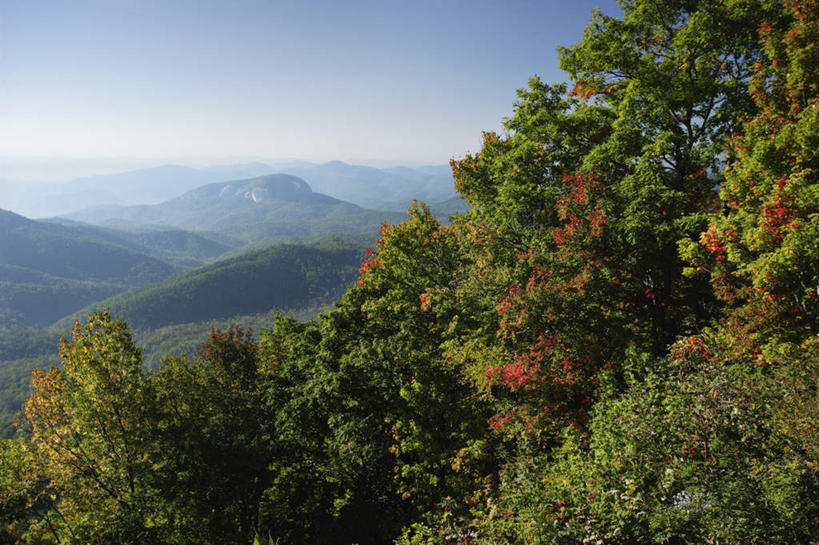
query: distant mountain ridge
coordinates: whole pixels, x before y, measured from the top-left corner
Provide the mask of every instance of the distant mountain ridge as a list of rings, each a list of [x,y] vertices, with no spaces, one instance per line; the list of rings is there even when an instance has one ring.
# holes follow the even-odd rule
[[[117,204],[121,205],[154,204],[176,197],[181,193],[208,183],[257,176],[273,172],[273,167],[259,163],[252,163],[200,169],[177,165],[165,165],[118,173],[83,177],[68,182],[47,184],[26,183],[16,187],[12,184],[4,183],[3,194],[0,198],[0,207],[13,209],[32,217],[44,217],[60,215],[72,211],[93,206]]]
[[[295,176],[284,174],[272,174],[249,179],[210,184],[188,191],[177,198],[182,201],[193,201],[244,200],[250,200],[254,202],[261,202],[277,200],[297,202],[307,202],[315,195],[309,185],[303,180]],[[340,202],[336,199],[332,200]]]
[[[190,167],[175,165],[167,165],[110,175],[81,178],[70,182],[69,186],[72,190],[95,191],[103,187],[116,193],[119,204],[155,204],[176,197],[180,192],[190,190],[205,184],[231,179],[252,177],[270,173],[272,168],[259,162],[245,165],[232,165],[214,169],[197,169]]]
[[[369,209],[313,189],[311,182],[294,174],[270,173],[271,166],[260,163],[215,166],[201,169],[171,165],[147,168],[121,173],[80,178],[67,183],[48,186],[59,191],[50,196],[66,207],[78,201],[92,203],[111,200],[113,194],[120,201],[173,195],[157,204],[123,205],[99,205],[49,220],[33,220],[0,208],[0,290],[0,327],[40,326],[58,315],[123,290],[157,282],[225,256],[284,242],[305,242],[334,234],[362,243],[371,243],[382,223],[396,223],[406,219],[405,210],[413,198],[426,199],[436,214],[443,216],[462,209],[464,203],[451,199],[436,200],[430,196],[452,193],[447,168],[435,166],[418,168],[396,167],[380,169],[333,161],[318,165],[295,161],[282,167],[309,176],[318,186],[370,204],[383,203],[383,209]],[[16,190],[36,202],[43,187],[31,190],[2,187],[0,205]],[[223,182],[224,177],[238,174],[243,176]]]
[[[209,184],[187,192],[176,198],[159,204],[125,207],[111,206],[90,209],[66,215],[68,219],[109,226],[142,224],[165,226],[195,231],[211,231],[237,238],[247,244],[304,241],[328,235],[339,235],[351,237],[374,237],[382,221],[390,223],[402,221],[406,214],[387,211],[368,210],[320,193],[314,193],[307,182],[297,177],[284,174],[272,174],[249,179]]]
[[[405,201],[410,202],[414,199],[430,202],[442,201],[455,196],[454,184],[449,167],[425,167],[417,168],[403,167],[377,168],[350,164],[340,161],[332,161],[318,165],[290,167],[281,171],[304,178],[314,190],[367,208],[381,208],[385,202]]]
[[[412,198],[430,203],[443,201],[455,195],[450,169],[445,165],[379,168],[350,164],[340,161],[315,164],[302,161],[291,161],[270,165],[259,162],[213,166],[201,168],[169,164],[110,174],[87,176],[60,183],[11,182],[0,178],[0,207],[13,210],[26,216],[39,218],[63,215],[91,207],[106,205],[128,206],[160,203],[174,198],[189,190],[211,183],[251,178],[274,173],[288,174],[302,178],[317,192],[367,208],[381,208],[384,202],[411,202]]]

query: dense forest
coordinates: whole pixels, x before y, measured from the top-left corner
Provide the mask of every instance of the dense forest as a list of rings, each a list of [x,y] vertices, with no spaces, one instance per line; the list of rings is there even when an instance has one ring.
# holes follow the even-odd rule
[[[0,443],[0,542],[36,544],[482,544],[816,544],[819,540],[819,99],[819,9],[813,0],[622,0],[622,19],[595,12],[581,42],[558,52],[570,83],[549,85],[534,77],[521,92],[502,134],[485,132],[481,151],[451,162],[458,193],[472,208],[442,225],[422,203],[413,205],[404,223],[383,226],[353,285],[331,309],[310,322],[281,317],[259,335],[232,328],[212,332],[194,357],[172,356],[157,370],[148,371],[125,323],[104,312],[92,314],[60,347],[61,367],[36,372],[18,436]]]
[[[15,417],[30,392],[28,386],[32,370],[59,364],[58,350],[60,335],[68,335],[76,319],[85,317],[96,308],[105,308],[127,322],[136,342],[142,349],[144,365],[155,369],[165,355],[193,354],[212,329],[224,329],[240,323],[243,328],[259,331],[272,325],[278,310],[282,315],[311,320],[321,311],[326,310],[356,281],[363,248],[336,237],[328,237],[306,245],[282,244],[224,259],[165,281],[134,289],[94,303],[65,317],[66,292],[57,289],[40,303],[45,312],[62,317],[45,329],[17,329],[0,326],[0,438],[13,436]],[[9,289],[7,293],[20,302],[20,290]],[[28,270],[22,277],[30,280],[36,277],[35,271]],[[38,305],[25,306],[30,316],[38,310]]]

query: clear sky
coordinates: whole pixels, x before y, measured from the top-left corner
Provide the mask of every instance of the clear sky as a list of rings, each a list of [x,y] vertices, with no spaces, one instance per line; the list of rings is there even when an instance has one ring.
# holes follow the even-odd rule
[[[502,117],[510,115],[516,92],[535,73],[548,82],[565,79],[557,65],[556,46],[577,43],[595,5],[607,14],[621,14],[614,0],[535,1],[517,0],[379,0],[282,1],[276,0],[0,0],[0,156],[245,158],[376,159],[437,164],[479,148],[481,130],[499,130]]]

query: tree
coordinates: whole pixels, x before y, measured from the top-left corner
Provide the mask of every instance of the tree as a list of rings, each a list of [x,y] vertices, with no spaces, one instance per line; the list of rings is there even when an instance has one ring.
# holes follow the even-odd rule
[[[466,498],[474,489],[476,474],[484,476],[481,455],[471,456],[472,441],[482,436],[488,409],[454,367],[443,365],[443,344],[450,329],[468,326],[457,322],[457,306],[448,291],[458,264],[457,240],[448,228],[440,225],[425,206],[415,204],[404,223],[382,228],[381,237],[362,264],[361,278],[332,311],[322,315],[316,323],[300,325],[284,319],[277,320],[275,329],[262,339],[264,365],[271,373],[267,382],[266,402],[274,413],[273,482],[262,503],[263,533],[300,543],[380,543],[396,538],[401,528],[448,496]]]
[[[732,143],[737,159],[727,167],[721,194],[725,210],[710,215],[708,227],[695,243],[691,238],[681,244],[683,254],[691,263],[688,274],[707,276],[724,305],[725,317],[718,330],[723,345],[732,347],[734,358],[764,370],[764,379],[772,384],[779,426],[804,446],[807,458],[815,464],[819,453],[819,399],[816,386],[819,376],[816,364],[819,327],[819,105],[819,49],[815,37],[819,29],[817,5],[810,1],[787,1],[787,25],[762,24],[759,30],[765,53],[764,61],[758,64],[750,87],[759,113],[747,121]]]
[[[666,358],[663,351],[622,358],[619,365],[634,371],[626,394],[602,400],[592,407],[587,427],[567,428],[557,449],[522,457],[503,475],[503,485],[488,517],[487,540],[566,543],[585,542],[625,543],[696,542],[745,543],[813,543],[819,502],[815,434],[817,422],[815,313],[812,305],[816,279],[816,164],[816,106],[816,6],[810,2],[790,2],[781,14],[767,12],[768,22],[759,24],[763,41],[745,54],[756,61],[750,90],[759,113],[742,126],[744,133],[728,143],[728,168],[720,183],[726,212],[710,205],[712,198],[689,193],[690,225],[710,224],[696,243],[683,239],[684,256],[707,274],[727,316],[701,335],[689,336],[674,344]],[[663,95],[658,79],[653,86],[637,88],[630,120],[658,142],[671,143],[665,152],[652,142],[634,170],[646,179],[645,160],[659,155],[668,172],[655,178],[672,190],[681,181],[679,165],[719,165],[720,150],[731,126],[717,127],[699,146],[689,147],[685,135],[701,133],[701,128],[690,129],[679,114],[661,115],[675,91]],[[615,30],[632,43],[634,15],[664,14],[664,22],[691,24],[714,15],[710,9],[674,16],[664,11],[670,4],[644,4],[622,22],[601,17],[573,55],[586,54],[605,70],[602,79],[585,78],[576,93],[614,93],[614,108],[625,107],[616,101],[620,77],[654,71],[679,58],[668,46],[681,44],[677,38],[650,43],[662,59],[643,64],[636,59],[613,62],[612,52],[621,47],[610,32]],[[660,221],[633,224],[669,243],[687,234],[685,229],[670,229]],[[627,274],[640,274],[646,253],[622,271]],[[606,216],[629,229],[623,208]],[[691,119],[704,124],[708,113],[694,108]],[[660,331],[681,333],[666,321]],[[672,261],[680,284],[681,261]],[[652,122],[651,118],[674,120],[670,125]],[[742,4],[725,3],[717,9],[733,9]],[[573,219],[571,229],[585,228]],[[595,289],[595,302],[605,292]],[[635,342],[635,352],[648,343]],[[678,142],[680,151],[668,154]],[[679,315],[689,318],[690,307]],[[645,206],[638,193],[635,202]],[[583,255],[577,246],[571,254]]]
[[[19,543],[26,534],[29,541],[37,535],[32,529],[47,531],[53,523],[48,513],[53,504],[47,482],[33,470],[31,457],[27,455],[26,442],[21,439],[0,440],[0,543],[7,545]],[[50,542],[47,535],[45,542]]]
[[[738,157],[726,170],[726,178],[720,196],[726,204],[726,213],[711,214],[709,225],[700,238],[699,248],[689,240],[684,244],[685,254],[696,266],[689,273],[707,272],[718,295],[761,335],[784,341],[797,341],[819,332],[819,134],[819,62],[815,37],[819,28],[816,5],[812,2],[787,2],[791,27],[783,31],[766,22],[760,29],[767,61],[757,65],[751,88],[759,113],[748,121],[732,143]]]
[[[175,508],[174,532],[183,543],[250,543],[256,533],[259,501],[268,480],[269,441],[267,419],[261,397],[262,380],[259,368],[258,347],[251,334],[230,327],[226,332],[214,331],[200,348],[195,359],[183,357],[170,358],[152,378],[152,385],[156,393],[157,405],[155,440],[162,444],[162,464],[155,468],[163,496],[173,501]]]
[[[483,293],[483,308],[496,308],[496,340],[481,334],[464,338],[462,343],[492,356],[477,364],[501,401],[495,424],[518,429],[549,443],[568,422],[582,423],[593,402],[626,388],[626,355],[635,348],[661,358],[679,335],[695,332],[719,313],[707,280],[683,276],[686,264],[677,253],[680,239],[698,236],[706,224],[707,214],[716,204],[720,157],[727,138],[754,105],[746,85],[762,52],[755,30],[765,17],[781,21],[781,5],[767,1],[652,2],[639,0],[623,2],[623,20],[595,13],[580,44],[561,50],[561,65],[575,81],[571,91],[532,80],[529,89],[520,92],[513,117],[506,121],[507,135],[486,134],[481,152],[452,163],[458,189],[475,206],[465,222],[471,264],[459,276],[468,279],[462,292]],[[499,341],[503,351],[489,349]]]
[[[123,322],[112,319],[107,312],[91,314],[85,326],[77,322],[72,332],[72,340],[61,340],[62,368],[33,372],[32,394],[24,406],[31,433],[29,447],[34,458],[37,474],[47,482],[57,500],[44,519],[43,527],[59,543],[160,543],[166,539],[172,514],[159,496],[154,464],[159,456],[152,427],[155,403],[153,390],[142,369],[142,357]]]

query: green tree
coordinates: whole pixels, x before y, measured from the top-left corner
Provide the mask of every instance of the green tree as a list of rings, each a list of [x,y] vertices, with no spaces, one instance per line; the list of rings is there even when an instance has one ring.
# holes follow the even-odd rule
[[[27,453],[26,442],[22,439],[9,440],[0,440],[0,543],[11,545],[24,539],[30,543],[38,542],[34,529],[46,532],[51,531],[41,540],[48,544],[54,532],[52,520],[56,513],[49,513],[53,504],[47,481],[33,471],[31,458]]]
[[[142,369],[141,353],[134,344],[125,324],[104,312],[91,314],[86,325],[76,324],[70,341],[63,340],[60,351],[63,367],[34,372],[31,396],[25,404],[25,413],[30,429],[30,449],[38,476],[48,482],[56,501],[47,516],[45,528],[59,543],[159,543],[166,540],[171,513],[158,494],[155,462],[159,458],[152,423],[156,415],[153,389]]]
[[[463,344],[491,357],[478,360],[471,375],[480,381],[480,370],[501,400],[495,425],[515,428],[548,443],[566,423],[581,422],[596,399],[622,391],[626,384],[625,355],[634,347],[660,358],[679,335],[694,332],[717,315],[718,306],[705,279],[683,276],[685,263],[678,254],[678,242],[686,237],[697,237],[706,225],[707,212],[715,206],[721,152],[743,115],[755,108],[746,84],[763,52],[755,31],[764,19],[782,20],[780,4],[766,1],[622,2],[622,20],[595,12],[581,43],[561,51],[561,65],[575,81],[569,94],[562,86],[547,87],[535,78],[519,96],[513,117],[506,121],[508,136],[485,134],[482,151],[452,164],[458,189],[475,208],[466,218],[469,264],[462,273],[464,291],[481,294],[482,309],[496,308],[496,339],[483,332],[463,338]]]
[[[819,47],[815,38],[819,28],[816,5],[811,2],[789,2],[790,27],[783,31],[767,23],[759,30],[765,46],[766,62],[758,64],[751,88],[759,113],[748,121],[732,143],[738,157],[727,169],[720,196],[726,204],[726,214],[712,214],[708,228],[700,238],[699,248],[689,240],[683,245],[686,255],[696,267],[692,272],[708,272],[719,296],[761,335],[784,341],[797,341],[819,332],[819,153]]]
[[[788,25],[781,28],[766,22],[759,31],[764,44],[765,61],[758,64],[750,87],[759,112],[747,121],[732,143],[737,159],[727,168],[721,194],[726,211],[710,215],[709,226],[696,243],[689,239],[681,244],[683,255],[691,261],[690,275],[706,275],[724,304],[725,318],[718,327],[723,346],[731,346],[736,360],[751,360],[753,365],[765,370],[765,379],[778,394],[773,397],[780,428],[802,444],[815,469],[819,454],[819,398],[816,386],[819,377],[816,363],[819,326],[819,114],[819,47],[815,38],[819,29],[819,12],[814,1],[787,1]]]
[[[162,444],[161,463],[153,469],[160,478],[162,495],[173,501],[175,538],[185,543],[251,543],[256,531],[258,505],[267,480],[268,443],[266,417],[262,402],[257,343],[241,329],[230,328],[225,332],[213,331],[194,359],[172,357],[152,378],[157,404],[155,440]]]
[[[483,437],[489,409],[456,368],[444,364],[444,343],[450,330],[469,326],[468,314],[459,322],[457,305],[449,292],[458,263],[457,240],[448,227],[441,226],[423,205],[411,208],[406,222],[382,228],[382,236],[363,263],[361,280],[339,303],[336,309],[321,316],[317,323],[301,325],[280,318],[273,332],[262,338],[264,368],[271,371],[266,398],[274,413],[273,484],[265,493],[261,515],[268,525],[263,533],[295,543],[380,543],[396,538],[401,528],[449,496],[468,503],[481,478],[494,469]]]

